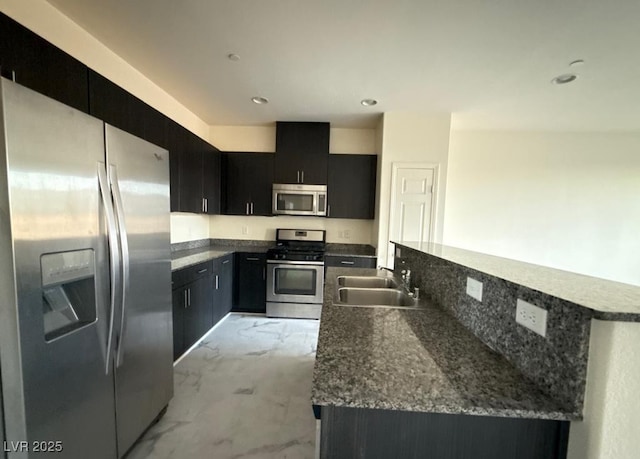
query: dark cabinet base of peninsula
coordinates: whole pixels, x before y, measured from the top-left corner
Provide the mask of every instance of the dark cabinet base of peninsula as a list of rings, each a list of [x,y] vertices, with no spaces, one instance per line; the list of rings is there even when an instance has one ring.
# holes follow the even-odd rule
[[[320,458],[325,459],[349,459],[362,458],[371,459],[404,458],[457,459],[566,459],[569,430],[569,421],[562,421],[429,413],[323,406],[322,411]]]

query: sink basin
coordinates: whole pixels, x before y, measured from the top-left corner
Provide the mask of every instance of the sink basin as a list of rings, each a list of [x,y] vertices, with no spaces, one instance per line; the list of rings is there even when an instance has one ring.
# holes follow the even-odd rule
[[[340,287],[349,287],[372,288],[397,288],[398,284],[396,280],[392,278],[369,276],[339,276],[336,281]]]
[[[389,288],[362,288],[344,287],[338,289],[338,304],[342,306],[371,307],[389,307],[407,309],[418,309],[415,299],[403,291]]]

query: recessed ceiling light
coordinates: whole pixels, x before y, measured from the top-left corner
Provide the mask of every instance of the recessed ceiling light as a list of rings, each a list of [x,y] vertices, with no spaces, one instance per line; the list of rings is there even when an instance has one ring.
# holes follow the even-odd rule
[[[375,106],[378,102],[377,100],[373,99],[364,99],[360,102],[364,106]]]
[[[551,82],[558,85],[565,84],[575,81],[577,79],[577,75],[575,74],[563,74],[552,79]]]
[[[240,60],[240,56],[234,53],[231,53],[227,55],[227,58],[232,61],[238,61]]]
[[[269,103],[269,101],[267,98],[258,96],[256,96],[251,99],[255,104],[259,104],[260,105]]]

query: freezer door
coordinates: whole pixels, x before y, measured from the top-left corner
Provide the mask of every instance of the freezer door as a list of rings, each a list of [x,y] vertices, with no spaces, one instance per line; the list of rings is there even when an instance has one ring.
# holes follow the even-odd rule
[[[109,268],[105,225],[98,185],[97,171],[104,159],[103,122],[2,78],[0,84],[1,132],[0,203],[0,355],[6,440],[11,450],[11,442],[28,441],[31,450],[34,442],[48,441],[59,442],[65,458],[98,458],[113,459],[116,455],[113,370],[108,364],[107,351]],[[9,452],[8,458],[28,457],[32,455]]]
[[[123,322],[118,329],[116,360],[116,404],[118,443],[118,452],[122,456],[168,403],[173,394],[173,361],[170,249],[169,155],[167,151],[106,124],[107,158],[122,242],[124,281],[124,295]]]

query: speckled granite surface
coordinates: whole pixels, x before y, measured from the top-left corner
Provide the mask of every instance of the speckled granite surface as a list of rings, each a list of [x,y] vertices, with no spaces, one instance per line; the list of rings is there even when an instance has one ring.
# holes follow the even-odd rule
[[[171,267],[173,271],[213,259],[221,257],[234,252],[266,252],[270,247],[274,245],[273,241],[219,240],[206,240],[212,244],[184,250],[172,251],[172,256]]]
[[[350,244],[330,243],[326,243],[325,255],[341,255],[354,256],[375,257],[375,249],[373,246],[364,244]]]
[[[437,244],[422,244],[405,242],[405,246],[491,275],[594,310],[594,317],[604,320],[640,321],[640,287],[527,263]]]
[[[334,305],[335,279],[338,275],[369,275],[377,273],[373,269],[329,268],[326,275],[325,301],[323,306],[312,389],[312,404],[428,412],[567,420],[580,419],[581,413],[569,410],[559,402],[549,397],[503,357],[486,346],[452,316],[423,299],[424,310],[409,310],[361,308],[351,308]]]
[[[402,258],[395,258],[396,267],[408,267],[412,273],[412,285],[420,288],[423,296],[428,297],[452,315],[490,348],[502,355],[544,391],[570,410],[580,412],[583,406],[587,369],[591,310],[551,296],[413,249],[401,248]],[[515,322],[516,304],[518,297],[548,311],[546,337],[540,336]],[[466,282],[468,276],[483,283],[482,303],[466,294]]]

